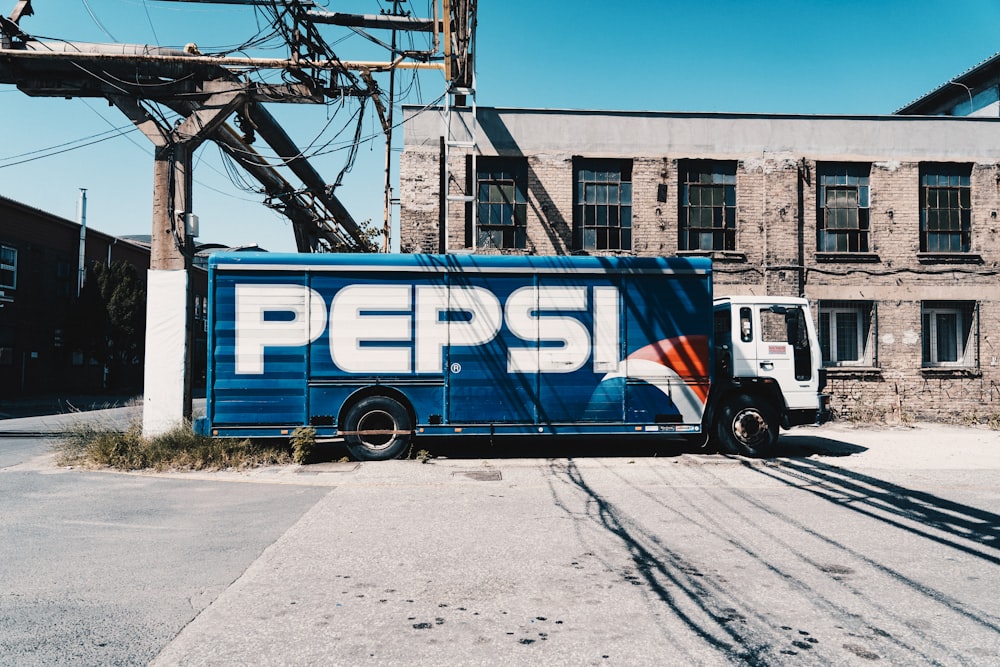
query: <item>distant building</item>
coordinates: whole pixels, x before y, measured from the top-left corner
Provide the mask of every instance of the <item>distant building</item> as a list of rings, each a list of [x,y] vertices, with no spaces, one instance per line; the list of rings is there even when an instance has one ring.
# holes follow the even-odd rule
[[[116,367],[111,377],[101,361],[74,347],[68,328],[78,301],[80,225],[0,195],[0,398],[43,393],[96,392],[107,390],[142,392],[143,357],[131,358],[125,367]],[[87,226],[85,245],[85,266],[123,262],[133,266],[141,284],[145,285],[150,255],[148,242],[111,236]],[[205,300],[207,292],[207,276],[202,268],[192,272],[195,328],[192,361],[196,381],[203,376],[205,365]]]
[[[470,107],[451,109],[451,135],[444,137],[446,110],[407,107],[400,168],[401,248],[404,252],[464,252],[522,254],[696,255],[714,258],[717,295],[805,295],[812,303],[836,411],[866,419],[1000,417],[1000,119],[984,116],[851,116],[633,112],[479,108],[474,119]],[[969,96],[963,87],[951,85],[907,109],[926,114],[953,107]],[[984,103],[997,89],[996,63],[992,60],[981,90],[972,86],[972,99]]]
[[[896,115],[974,116],[981,117],[1000,117],[1000,52],[972,68],[896,111]]]

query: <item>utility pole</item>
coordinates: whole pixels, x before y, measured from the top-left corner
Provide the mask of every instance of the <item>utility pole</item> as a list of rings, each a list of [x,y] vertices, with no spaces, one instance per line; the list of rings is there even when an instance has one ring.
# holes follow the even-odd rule
[[[389,101],[385,121],[385,173],[384,196],[383,252],[390,252],[390,243],[392,212],[392,148],[393,120],[395,85],[395,70],[391,70],[389,74]],[[393,0],[393,6],[389,15],[393,17],[403,16],[400,6],[404,0]],[[391,52],[395,55],[397,48],[397,31],[394,26],[391,30],[391,39],[390,44]]]
[[[163,127],[131,98],[115,96],[110,100],[142,130],[154,145],[154,177],[150,269],[147,275],[147,319],[143,414],[143,431],[147,436],[163,433],[192,415],[191,353],[193,345],[193,294],[189,286],[194,233],[193,192],[193,154],[198,145],[207,139],[246,98],[242,92],[226,90],[207,97],[203,109],[193,113],[176,128]]]

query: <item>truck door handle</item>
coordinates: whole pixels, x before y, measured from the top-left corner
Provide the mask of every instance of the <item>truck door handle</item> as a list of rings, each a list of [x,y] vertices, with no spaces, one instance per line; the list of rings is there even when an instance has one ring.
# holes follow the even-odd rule
[[[760,362],[760,368],[768,371],[773,370],[774,366],[774,363],[769,361],[763,361],[765,362]]]

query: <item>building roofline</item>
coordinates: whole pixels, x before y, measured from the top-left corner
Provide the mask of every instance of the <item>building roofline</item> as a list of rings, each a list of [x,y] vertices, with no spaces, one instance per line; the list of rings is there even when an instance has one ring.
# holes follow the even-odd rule
[[[9,207],[22,210],[35,216],[45,218],[47,221],[71,228],[79,229],[80,223],[65,218],[0,194],[0,203]],[[107,240],[127,244],[141,250],[149,252],[149,246],[124,237],[109,234],[87,224],[88,234],[94,234]]]
[[[1000,121],[1000,118],[987,117],[918,115],[876,114],[831,114],[736,112],[723,112],[632,110],[508,107],[486,106],[478,105],[477,111],[490,111],[502,113],[558,114],[587,116],[592,115],[629,117],[655,117],[685,119],[691,118],[804,120],[814,119],[900,122],[907,121],[939,121],[944,120],[960,122],[975,121]],[[402,105],[404,111],[443,111],[444,106],[409,105]],[[452,110],[460,113],[472,107],[457,107]]]

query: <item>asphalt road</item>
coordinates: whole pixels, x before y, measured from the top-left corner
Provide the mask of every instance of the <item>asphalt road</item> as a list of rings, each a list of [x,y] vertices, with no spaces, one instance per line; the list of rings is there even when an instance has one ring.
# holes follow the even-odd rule
[[[432,665],[895,664],[991,665],[1000,653],[1000,433],[981,430],[935,427],[872,430],[796,429],[784,438],[784,456],[767,462],[690,454],[670,445],[650,448],[591,443],[576,457],[571,444],[529,459],[517,448],[455,452],[425,464],[414,461],[271,468],[249,473],[130,475],[55,469],[41,439],[0,439],[0,663],[11,664],[299,665]]]

